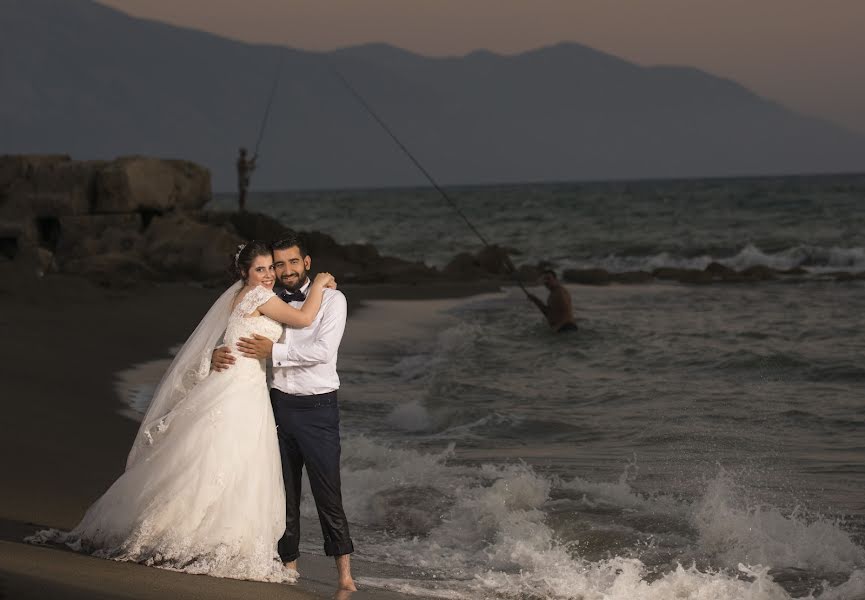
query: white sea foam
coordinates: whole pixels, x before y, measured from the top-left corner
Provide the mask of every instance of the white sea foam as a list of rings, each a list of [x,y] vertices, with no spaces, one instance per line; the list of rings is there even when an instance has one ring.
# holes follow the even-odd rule
[[[807,245],[798,245],[773,253],[765,252],[753,244],[747,244],[734,254],[726,255],[706,255],[686,256],[665,251],[652,255],[621,256],[617,254],[571,261],[563,261],[564,267],[583,268],[602,268],[612,272],[619,272],[640,270],[649,271],[660,268],[694,269],[703,270],[713,261],[737,270],[743,270],[753,266],[765,266],[778,270],[788,270],[801,267],[810,272],[817,273],[832,271],[842,271],[857,272],[865,271],[865,247],[827,247]]]
[[[342,472],[343,497],[345,509],[350,521],[374,527],[387,525],[399,527],[399,523],[386,523],[388,519],[398,519],[400,515],[390,515],[386,513],[387,505],[375,500],[383,495],[401,489],[428,489],[430,493],[443,492],[462,481],[463,473],[459,468],[448,467],[443,463],[454,454],[452,445],[439,453],[424,453],[411,450],[399,449],[376,443],[365,436],[345,437],[342,446],[343,465]],[[301,508],[305,516],[315,517],[316,513],[311,498],[305,497]]]
[[[361,554],[371,560],[403,565],[436,573],[432,579],[367,579],[364,583],[439,598],[637,599],[658,600],[667,598],[785,600],[791,596],[771,578],[770,569],[798,568],[813,572],[852,573],[848,583],[812,591],[826,599],[839,600],[865,593],[865,553],[839,525],[823,519],[785,513],[774,507],[749,506],[746,495],[724,471],[706,483],[705,491],[696,501],[639,493],[633,487],[637,466],[631,462],[616,482],[593,482],[579,477],[566,481],[544,476],[523,464],[469,466],[454,464],[454,447],[432,454],[384,446],[366,438],[347,439],[343,480],[351,520],[373,527],[396,527],[379,545],[369,540]],[[547,520],[553,490],[582,493],[585,502],[649,515],[666,514],[689,523],[697,533],[695,555],[708,557],[713,568],[683,564],[654,574],[637,554],[592,561],[583,558],[566,540],[559,540]]]
[[[695,507],[693,518],[700,535],[700,543],[703,549],[718,557],[725,565],[732,566],[741,561],[753,564],[764,564],[779,567],[835,572],[847,572],[856,567],[865,567],[865,549],[857,546],[850,536],[835,523],[818,516],[809,517],[796,511],[786,514],[775,507],[749,503],[747,498],[734,492],[736,488],[724,472],[709,483],[705,493]]]
[[[391,370],[404,381],[409,381],[426,378],[435,372],[437,366],[470,349],[480,335],[481,330],[477,325],[465,322],[458,322],[452,326],[444,328],[436,334],[434,343],[423,352],[406,354],[398,358]]]
[[[850,573],[850,581],[834,587],[817,583],[811,594],[827,600],[849,600],[865,595],[864,552],[836,522],[756,503],[724,473],[707,482],[703,493],[691,501],[667,494],[648,494],[637,490],[637,464],[631,463],[617,480],[595,481],[579,477],[560,480],[519,464],[473,466],[460,461],[453,445],[435,453],[412,450],[349,434],[343,440],[343,495],[350,520],[365,532],[358,545],[360,556],[377,561],[409,566],[420,571],[415,578],[363,580],[366,584],[392,587],[408,593],[454,599],[507,598],[525,600],[571,598],[653,599],[682,598],[774,600],[791,596],[772,580],[769,568],[801,568],[818,577],[820,573]],[[603,560],[582,557],[572,539],[563,539],[550,514],[563,495],[575,520],[583,510],[614,515],[668,515],[692,527],[693,546],[675,558],[683,563],[658,566],[636,548],[631,553],[614,550]],[[425,390],[435,373],[430,361],[441,360],[448,352],[457,357],[474,344],[483,332],[470,324],[443,330],[426,349],[427,353],[407,356],[395,375],[410,380],[420,379]],[[421,395],[409,398],[391,410],[387,420],[400,431],[434,432],[443,421]],[[428,443],[438,436],[471,440],[471,431],[509,424],[517,417],[504,413],[490,413],[471,422],[456,424],[437,434],[416,436]],[[307,518],[317,518],[312,501],[305,497],[302,511]],[[436,574],[430,581],[423,578],[423,571]]]
[[[652,582],[647,579],[647,570],[640,560],[618,557],[593,563],[577,561],[562,563],[552,557],[533,571],[514,574],[491,572],[477,578],[474,591],[497,591],[495,598],[532,598],[598,600],[669,600],[675,598],[699,600],[789,600],[790,596],[767,573],[768,569],[739,566],[743,574],[752,577],[754,581],[745,581],[731,574],[701,571],[693,567],[686,568],[680,565]],[[465,598],[477,598],[470,593]]]
[[[405,381],[410,381],[428,376],[429,372],[436,364],[440,363],[441,358],[432,354],[412,354],[400,358],[393,366],[392,371]]]
[[[421,400],[417,399],[401,404],[392,410],[388,417],[388,422],[399,430],[411,432],[420,432],[429,430],[433,424],[433,419]]]
[[[642,494],[635,491],[629,483],[635,476],[636,462],[629,463],[616,482],[593,482],[577,477],[561,484],[561,488],[583,493],[583,503],[594,507],[600,502],[605,503],[610,506],[639,509],[661,514],[682,515],[687,511],[687,507],[681,501],[669,496],[659,494],[651,495]]]
[[[437,340],[438,342],[436,352],[452,355],[456,352],[461,352],[475,342],[482,333],[482,329],[476,324],[464,322],[458,324],[443,330],[439,334]]]

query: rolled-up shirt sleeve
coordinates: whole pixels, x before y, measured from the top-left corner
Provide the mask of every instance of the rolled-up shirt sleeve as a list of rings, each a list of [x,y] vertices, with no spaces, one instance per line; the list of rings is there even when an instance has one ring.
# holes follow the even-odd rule
[[[324,363],[331,361],[337,352],[344,332],[347,314],[347,305],[345,297],[340,293],[333,293],[326,307],[322,307],[322,315],[314,337],[311,341],[300,344],[274,344],[272,350],[272,359],[274,367],[286,367],[309,366]]]

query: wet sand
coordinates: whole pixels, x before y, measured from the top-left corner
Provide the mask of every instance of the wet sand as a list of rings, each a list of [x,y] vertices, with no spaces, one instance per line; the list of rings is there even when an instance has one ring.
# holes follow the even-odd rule
[[[122,471],[138,424],[120,415],[115,374],[135,364],[165,357],[166,350],[184,339],[222,290],[181,284],[143,286],[133,290],[106,290],[76,278],[53,275],[37,281],[23,280],[0,264],[0,372],[2,376],[3,418],[0,452],[0,597],[15,598],[328,598],[334,595],[335,570],[331,560],[323,556],[302,556],[300,584],[289,586],[194,576],[131,564],[98,559],[57,548],[24,545],[21,538],[42,527],[69,529],[77,523],[86,509]],[[342,286],[352,310],[365,299],[408,299],[461,297],[498,290],[498,283],[414,285],[410,286]],[[350,595],[353,600],[399,598],[404,596],[375,589]],[[375,566],[354,560],[355,576],[375,576]]]

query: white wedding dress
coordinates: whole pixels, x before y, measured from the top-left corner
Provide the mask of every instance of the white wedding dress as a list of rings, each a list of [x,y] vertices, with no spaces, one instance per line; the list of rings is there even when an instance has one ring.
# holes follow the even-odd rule
[[[59,542],[96,556],[198,574],[242,579],[290,582],[296,580],[296,572],[283,567],[275,549],[285,527],[285,500],[275,423],[269,399],[264,360],[245,358],[236,353],[236,364],[222,372],[209,372],[209,352],[204,362],[208,368],[160,419],[155,427],[144,428],[130,454],[126,472],[87,511],[81,523],[69,533],[45,529],[27,540],[36,543]],[[259,287],[250,291],[230,314],[225,331],[225,343],[231,348],[239,338],[258,333],[276,342],[282,332],[282,325],[264,316],[247,316],[274,295],[272,291]]]

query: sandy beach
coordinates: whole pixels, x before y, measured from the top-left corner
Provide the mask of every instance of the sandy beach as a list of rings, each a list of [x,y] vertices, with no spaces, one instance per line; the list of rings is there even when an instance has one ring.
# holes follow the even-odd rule
[[[22,542],[23,537],[42,527],[72,528],[86,509],[122,471],[138,424],[120,415],[115,385],[116,373],[136,363],[165,357],[166,349],[183,340],[221,290],[187,285],[156,285],[121,291],[107,290],[73,277],[53,276],[36,281],[23,281],[7,270],[0,284],[0,329],[6,342],[0,351],[5,416],[0,444],[3,494],[0,498],[0,597],[17,598],[250,598],[322,598],[334,596],[335,567],[326,557],[303,556],[301,582],[294,587],[187,575],[131,564],[106,561],[55,548],[30,546]],[[345,288],[353,309],[365,298],[442,298],[495,290],[494,284],[467,285],[351,287]],[[359,591],[353,599],[400,597],[380,590]],[[369,575],[369,566],[355,560],[355,575]]]

